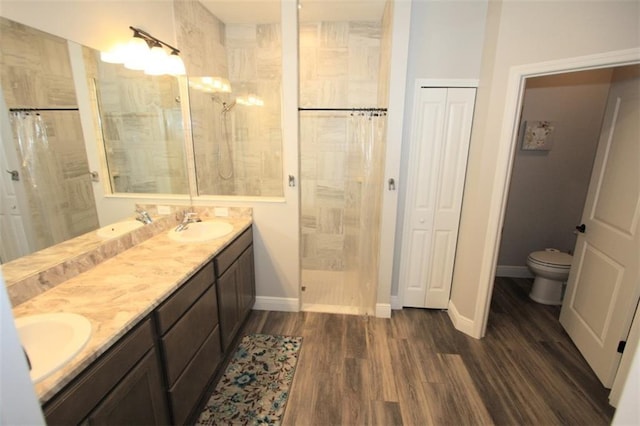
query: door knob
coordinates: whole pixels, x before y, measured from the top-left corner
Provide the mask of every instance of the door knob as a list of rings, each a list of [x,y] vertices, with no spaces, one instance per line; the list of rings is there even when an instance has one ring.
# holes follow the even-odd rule
[[[586,229],[586,225],[584,224],[580,224],[582,225],[576,226],[576,230],[581,233],[585,233]]]

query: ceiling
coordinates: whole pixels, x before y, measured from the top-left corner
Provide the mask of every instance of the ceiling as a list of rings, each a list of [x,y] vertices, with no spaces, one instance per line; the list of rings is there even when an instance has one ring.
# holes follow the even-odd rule
[[[299,18],[301,22],[335,21],[381,21],[385,5],[387,0],[298,0],[302,7],[299,11]],[[271,23],[280,21],[280,1],[276,0],[199,0],[203,5],[224,23]]]

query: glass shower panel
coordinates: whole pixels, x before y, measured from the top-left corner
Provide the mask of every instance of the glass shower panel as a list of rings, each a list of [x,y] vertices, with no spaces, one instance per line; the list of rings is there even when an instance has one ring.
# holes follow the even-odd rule
[[[301,178],[302,310],[366,315],[373,315],[376,301],[380,213],[383,173],[384,134],[385,118],[378,113],[300,112],[301,147]]]

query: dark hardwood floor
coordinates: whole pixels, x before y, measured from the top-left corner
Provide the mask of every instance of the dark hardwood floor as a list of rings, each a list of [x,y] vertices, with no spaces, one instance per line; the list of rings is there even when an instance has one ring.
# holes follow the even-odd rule
[[[478,341],[454,330],[445,311],[416,309],[393,311],[391,320],[344,315],[253,311],[243,329],[243,334],[262,333],[304,336],[304,341],[283,425],[400,425],[450,424],[455,425],[494,424],[507,425],[601,425],[610,424],[614,410],[608,403],[608,390],[604,389],[558,322],[559,308],[540,305],[529,300],[527,296],[531,280],[497,278],[486,337]]]

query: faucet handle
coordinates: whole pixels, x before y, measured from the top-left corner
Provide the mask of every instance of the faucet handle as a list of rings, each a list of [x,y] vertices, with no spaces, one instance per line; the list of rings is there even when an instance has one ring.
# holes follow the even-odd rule
[[[185,212],[183,220],[186,221],[188,221],[197,220],[198,216],[198,214],[194,212]]]
[[[152,219],[147,211],[139,208],[140,209],[136,209],[137,216],[136,219],[137,220],[145,224],[149,224],[152,223]]]

